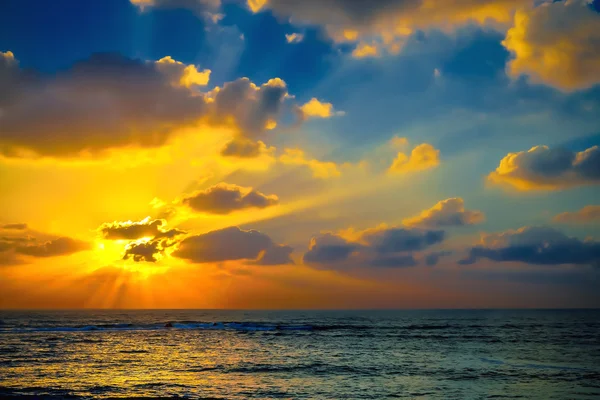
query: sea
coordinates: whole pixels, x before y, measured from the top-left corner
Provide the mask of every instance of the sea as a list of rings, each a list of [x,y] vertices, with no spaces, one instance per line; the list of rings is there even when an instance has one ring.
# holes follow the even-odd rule
[[[0,399],[149,399],[153,398],[194,399],[600,399],[600,310],[443,310],[347,311],[89,310],[81,311],[16,311],[0,311]]]

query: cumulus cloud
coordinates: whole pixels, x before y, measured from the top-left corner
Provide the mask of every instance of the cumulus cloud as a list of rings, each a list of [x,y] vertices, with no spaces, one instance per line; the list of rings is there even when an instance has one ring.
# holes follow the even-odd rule
[[[114,54],[94,54],[89,59],[76,63],[68,70],[51,77],[39,77],[22,71],[13,63],[10,80],[0,79],[0,101],[3,111],[0,121],[0,152],[12,157],[26,151],[39,155],[72,156],[85,151],[95,153],[114,147],[133,146],[150,147],[162,145],[169,139],[174,127],[188,126],[196,122],[207,110],[203,96],[196,96],[188,89],[171,85],[170,80],[156,68],[156,64],[133,60]]]
[[[418,265],[413,253],[424,250],[443,241],[445,236],[443,231],[381,226],[377,228],[356,232],[350,235],[344,234],[325,233],[312,238],[309,245],[309,250],[303,255],[303,262],[309,265],[330,266],[363,266],[368,265],[376,267],[406,267]]]
[[[335,115],[342,115],[345,113],[338,111],[334,111],[333,105],[330,103],[320,101],[316,98],[311,98],[308,102],[301,106],[300,105],[300,109],[304,118],[329,118]]]
[[[166,220],[162,219],[151,220],[149,216],[140,221],[116,221],[102,224],[98,229],[98,233],[99,231],[105,239],[114,240],[134,240],[142,238],[171,238],[185,233],[186,232],[176,229],[167,230],[163,228],[166,224]]]
[[[165,145],[179,132],[187,128],[201,125],[226,126],[234,129],[236,136],[223,151],[224,155],[256,156],[271,149],[258,140],[263,138],[266,132],[276,127],[279,120],[288,112],[302,121],[298,106],[288,92],[286,82],[276,77],[259,86],[244,77],[204,93],[200,88],[208,82],[210,70],[199,71],[194,65],[186,65],[167,56],[155,62],[130,59],[117,54],[94,54],[88,59],[75,63],[72,67],[51,76],[38,75],[21,69],[13,53],[0,53],[0,106],[2,110],[0,121],[0,154],[10,157],[70,157],[103,155],[108,150],[127,147],[157,147]]]
[[[156,62],[157,69],[167,76],[170,80],[172,85],[177,86],[182,86],[188,88],[196,85],[200,86],[204,86],[208,84],[210,78],[211,70],[205,69],[202,71],[198,71],[196,66],[192,65],[186,65],[181,62],[175,60],[170,56],[166,56]]]
[[[480,244],[470,249],[469,257],[460,263],[469,264],[480,258],[485,258],[499,262],[519,262],[542,265],[581,264],[579,265],[600,265],[600,242],[590,240],[582,241],[573,237],[569,237],[557,230],[547,227],[524,227],[519,229],[495,234],[483,235]]]
[[[555,148],[551,149],[546,146],[536,146],[526,152],[510,153],[502,159],[497,169],[488,176],[489,181],[496,184],[508,184],[519,190],[557,190],[582,185],[596,184],[600,183],[600,149],[597,145],[580,152],[575,152],[562,148]]]
[[[438,166],[440,162],[439,154],[440,152],[431,145],[426,143],[424,143],[415,147],[408,156],[403,152],[399,152],[391,165],[387,171],[392,174],[402,174],[430,169]]]
[[[279,204],[279,198],[275,195],[266,195],[249,187],[244,187],[232,184],[221,183],[204,190],[197,191],[182,198],[181,203],[187,206],[194,211],[215,214],[228,214],[235,211],[252,208],[264,208]]]
[[[498,24],[509,25],[517,7],[531,4],[531,0],[450,0],[441,2],[432,0],[418,0],[414,1],[396,0],[365,1],[345,0],[306,0],[301,2],[286,0],[246,0],[249,7],[254,13],[270,8],[277,16],[288,17],[295,23],[304,23],[324,26],[334,40],[338,42],[356,42],[362,39],[373,38],[390,52],[397,52],[401,47],[406,37],[417,30],[433,28],[450,29],[473,22],[482,24],[492,21]],[[370,51],[368,55],[374,55],[376,52]]]
[[[566,212],[556,215],[553,219],[554,222],[565,223],[583,224],[588,223],[596,223],[600,221],[600,205],[588,205],[577,211],[573,212]]]
[[[360,42],[352,52],[352,56],[356,58],[376,57],[380,55],[380,51],[377,44],[373,43],[368,43]]]
[[[420,215],[403,220],[403,224],[407,226],[417,226],[434,228],[439,227],[456,226],[473,225],[483,222],[485,218],[481,211],[471,210],[465,210],[463,198],[450,198],[439,202],[429,209],[422,211]]]
[[[303,256],[303,261],[308,264],[315,264],[334,263],[348,259],[349,256],[361,246],[357,243],[352,243],[341,237],[330,233],[325,233],[325,234],[311,238],[309,249]]]
[[[324,179],[338,177],[342,174],[339,169],[337,164],[333,162],[325,162],[314,159],[308,159],[303,151],[299,149],[288,149],[290,148],[284,150],[284,154],[279,157],[279,160],[282,164],[308,166],[312,171],[314,177]]]
[[[299,33],[293,33],[289,34],[285,34],[286,40],[289,43],[299,43],[304,39],[304,35]]]
[[[67,237],[59,237],[59,238],[42,243],[23,246],[20,245],[15,247],[15,252],[19,254],[35,257],[51,257],[69,255],[74,253],[92,249],[89,243]]]
[[[9,224],[5,224],[0,226],[0,228],[8,230],[23,230],[27,229],[27,224],[25,223],[11,223]]]
[[[508,65],[508,73],[513,76],[528,75],[533,82],[551,85],[566,91],[588,88],[600,82],[600,54],[598,50],[600,41],[600,14],[592,8],[588,0],[568,0],[543,3],[536,7],[523,8],[516,13],[513,25],[502,44],[515,55]]]
[[[233,118],[244,137],[257,138],[267,130],[275,128],[278,120],[284,110],[284,101],[290,98],[286,84],[281,78],[274,78],[259,86],[253,83],[247,78],[240,78],[232,82],[225,83],[223,87],[219,87],[208,93],[214,110],[213,119],[219,121]]]
[[[171,255],[175,257],[181,258],[193,263],[201,263],[220,262],[234,260],[252,260],[254,264],[271,265],[276,261],[281,264],[290,263],[288,247],[276,244],[266,234],[253,230],[243,230],[237,227],[230,227],[224,229],[213,231],[203,234],[190,236],[181,241],[177,249]]]

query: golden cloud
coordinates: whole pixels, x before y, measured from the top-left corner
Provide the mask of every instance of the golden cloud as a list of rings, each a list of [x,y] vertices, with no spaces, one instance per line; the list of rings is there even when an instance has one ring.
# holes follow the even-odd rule
[[[430,144],[424,143],[415,147],[411,152],[409,156],[402,152],[399,152],[388,170],[388,173],[395,174],[402,174],[430,169],[438,166],[440,162],[439,153],[441,152]]]
[[[402,220],[403,224],[407,226],[436,227],[474,225],[483,222],[485,218],[481,211],[471,210],[466,210],[464,206],[464,200],[461,198],[450,198],[436,203],[432,208],[422,211],[420,215]]]
[[[515,78],[526,74],[532,82],[551,85],[566,91],[588,88],[600,82],[600,51],[598,50],[600,41],[600,14],[591,8],[588,0],[568,0],[564,1],[544,3],[538,6],[521,9],[515,15],[514,24],[509,30],[503,43],[506,48],[513,53],[514,57],[508,64],[507,73]]]
[[[583,224],[592,223],[598,223],[600,220],[600,205],[588,205],[577,211],[573,212],[566,212],[556,215],[553,219],[554,222],[565,223]]]

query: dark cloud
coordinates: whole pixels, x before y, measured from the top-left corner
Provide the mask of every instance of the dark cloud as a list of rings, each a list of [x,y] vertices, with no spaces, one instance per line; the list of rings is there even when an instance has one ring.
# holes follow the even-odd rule
[[[250,208],[265,208],[280,203],[276,195],[266,195],[251,188],[247,188],[231,184],[221,183],[207,189],[195,192],[182,198],[181,202],[196,212],[201,212],[217,214],[228,214],[234,211]]]
[[[206,113],[206,103],[204,97],[195,95],[188,89],[171,85],[169,79],[157,69],[155,63],[131,59],[115,54],[94,54],[88,59],[76,63],[69,69],[51,77],[33,76],[20,70],[16,64],[9,66],[10,74],[0,71],[0,104],[4,107],[0,123],[0,152],[9,156],[17,156],[22,149],[39,155],[60,156],[75,156],[82,152],[98,153],[106,149],[133,145],[145,147],[160,146],[167,141],[175,128],[191,125]]]
[[[563,148],[555,148],[551,149],[546,146],[536,146],[526,152],[510,153],[500,161],[498,168],[487,177],[491,182],[509,184],[520,190],[562,189],[580,185],[600,183],[600,147],[594,146],[581,152],[576,152]]]
[[[293,251],[292,247],[284,245],[273,245],[273,246],[263,251],[259,256],[258,260],[252,264],[261,265],[281,265],[294,263],[293,262],[290,257]]]
[[[382,228],[370,229],[360,232],[353,241],[338,235],[327,233],[312,238],[308,250],[304,255],[303,260],[307,265],[336,266],[363,266],[386,267],[409,267],[419,264],[412,254],[444,241],[444,231],[391,227],[393,228],[383,227]]]
[[[166,221],[162,219],[152,220],[148,217],[140,221],[134,222],[130,221],[106,223],[102,224],[98,229],[105,239],[116,240],[133,240],[145,237],[156,238],[172,238],[178,235],[185,234],[185,232],[177,229],[164,230],[163,227],[166,223]]]
[[[13,223],[11,224],[6,224],[1,226],[2,229],[13,230],[23,230],[27,229],[27,224],[23,223]]]
[[[261,141],[253,141],[248,139],[242,138],[236,138],[226,144],[221,153],[224,156],[233,156],[243,158],[251,158],[258,157],[261,153]]]
[[[284,101],[288,95],[287,84],[279,78],[273,78],[259,87],[246,78],[240,78],[234,81],[226,83],[222,87],[208,94],[215,100],[212,104],[214,108],[214,118],[218,121],[222,121],[233,116],[244,137],[255,138],[274,126],[271,125],[279,119],[284,108]]]
[[[66,237],[62,237],[39,244],[35,244],[24,246],[16,246],[14,250],[19,254],[35,257],[52,257],[72,254],[74,253],[91,249],[91,245],[86,242]]]
[[[233,260],[256,260],[255,264],[271,264],[275,261],[284,261],[289,264],[289,247],[277,245],[266,234],[253,230],[242,230],[236,226],[201,234],[188,237],[181,241],[177,249],[171,255],[195,263],[219,262]]]
[[[312,238],[309,246],[309,250],[304,254],[303,261],[308,264],[317,264],[334,263],[347,260],[350,255],[361,246],[356,243],[352,243],[341,237],[330,233],[325,234]]]
[[[157,262],[164,252],[166,248],[170,247],[176,244],[176,241],[171,241],[166,239],[164,240],[152,240],[145,242],[138,243],[134,242],[130,243],[126,246],[123,258],[125,260],[131,259],[136,262]]]
[[[423,250],[428,247],[435,244],[440,243],[444,240],[445,235],[444,231],[438,230],[426,230],[402,228],[389,228],[387,229],[380,229],[367,231],[363,236],[363,239],[368,242],[370,247],[378,253],[384,254],[389,253],[418,251]]]
[[[156,147],[164,145],[183,128],[203,124],[235,127],[237,138],[225,148],[224,155],[253,156],[265,146],[255,141],[268,130],[273,129],[286,110],[293,111],[298,109],[283,80],[274,78],[261,85],[254,84],[247,78],[241,78],[204,93],[198,88],[208,82],[210,70],[198,71],[194,65],[186,65],[167,56],[155,62],[131,59],[118,54],[107,53],[95,54],[52,76],[46,76],[21,70],[12,52],[0,53],[0,104],[2,111],[0,122],[0,154],[11,157],[35,156],[74,157],[85,155],[101,155],[110,149],[128,147]]]
[[[461,264],[471,264],[480,258],[485,258],[499,262],[519,262],[543,265],[578,264],[583,265],[600,265],[600,242],[590,240],[582,241],[576,238],[566,236],[561,232],[549,227],[524,227],[516,231],[510,231],[498,234],[487,235],[482,238],[482,244],[471,248],[468,258],[461,260]]]
[[[438,262],[441,257],[450,255],[453,253],[450,251],[440,251],[438,252],[434,252],[430,253],[425,256],[425,261],[426,265],[431,266],[437,265]]]

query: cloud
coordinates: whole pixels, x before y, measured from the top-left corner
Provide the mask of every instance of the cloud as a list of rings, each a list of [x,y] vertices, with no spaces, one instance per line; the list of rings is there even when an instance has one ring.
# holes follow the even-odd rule
[[[44,243],[21,246],[16,246],[14,249],[16,253],[34,257],[51,257],[69,255],[74,253],[91,249],[91,245],[89,243],[67,237],[59,237],[59,238],[48,241]]]
[[[142,238],[171,238],[185,233],[186,232],[176,229],[165,230],[163,227],[167,222],[163,219],[150,220],[149,216],[140,221],[117,221],[102,224],[98,229],[105,239],[114,240],[134,240]]]
[[[501,160],[497,169],[488,175],[488,180],[495,184],[508,184],[521,191],[534,190],[558,190],[583,185],[596,184],[600,183],[600,149],[597,145],[580,152],[575,152],[562,148],[555,148],[551,149],[546,146],[536,146],[526,152],[510,153]]]
[[[178,248],[171,255],[175,257],[181,258],[193,263],[203,263],[220,262],[234,260],[254,260],[254,264],[268,265],[276,261],[282,264],[290,263],[288,247],[276,244],[266,234],[253,230],[242,230],[236,226],[214,231],[203,234],[190,236],[181,241]]]
[[[151,239],[153,240],[145,241],[131,242],[126,245],[123,259],[126,260],[131,259],[136,262],[156,262],[160,260],[166,249],[175,245],[178,241],[167,239]]]
[[[411,152],[409,157],[404,152],[399,152],[391,165],[387,171],[392,174],[402,174],[430,169],[438,166],[440,162],[439,154],[439,150],[434,148],[431,144],[424,143],[415,147]]]
[[[274,78],[259,86],[253,83],[247,78],[240,78],[232,82],[225,83],[223,87],[219,87],[208,93],[214,112],[212,119],[218,122],[233,118],[240,130],[240,135],[247,138],[255,139],[261,136],[264,132],[277,127],[277,121],[284,111],[284,101],[291,98],[288,93],[286,82],[279,78]]]
[[[344,115],[344,112],[335,112],[332,104],[320,101],[316,98],[311,98],[308,102],[301,106],[300,109],[305,119],[306,118],[329,118],[336,115]]]
[[[420,215],[402,220],[403,224],[407,226],[416,226],[436,228],[439,227],[456,226],[473,225],[483,222],[485,218],[483,213],[480,211],[465,210],[463,198],[450,198],[441,201],[436,204],[430,209],[422,211]]]
[[[228,214],[235,211],[252,208],[257,208],[261,209],[279,204],[279,198],[275,195],[266,195],[249,187],[243,187],[232,184],[221,183],[206,189],[195,192],[182,198],[180,202],[193,210],[192,211],[216,214]]]
[[[173,9],[184,8],[193,11],[197,16],[206,20],[215,23],[219,21],[218,14],[213,14],[219,11],[221,6],[221,0],[130,0],[131,3],[139,7],[142,12],[143,12],[150,8],[165,9]]]
[[[426,265],[430,266],[434,266],[438,263],[440,258],[446,256],[451,255],[453,251],[439,251],[437,252],[432,252],[426,255],[425,257],[425,261]]]
[[[57,157],[104,156],[108,150],[120,148],[153,148],[165,145],[178,133],[188,128],[207,125],[233,128],[236,133],[234,139],[223,151],[224,155],[254,156],[264,149],[259,141],[288,113],[299,118],[299,107],[288,93],[286,82],[278,78],[274,78],[259,86],[244,77],[204,93],[200,88],[208,82],[210,70],[198,71],[194,65],[186,65],[167,56],[155,62],[131,59],[117,54],[93,54],[90,58],[76,63],[68,69],[49,76],[20,69],[12,52],[0,53],[0,106],[2,110],[0,121],[0,154],[9,157]]]
[[[523,8],[516,13],[513,26],[509,30],[503,43],[506,48],[513,53],[514,57],[507,66],[507,72],[512,76],[528,75],[531,81],[554,86],[566,91],[588,88],[600,82],[600,54],[598,50],[600,41],[600,13],[594,10],[588,0],[568,0],[548,2],[535,7]]]
[[[235,138],[226,144],[226,145],[221,152],[221,155],[229,157],[252,158],[260,157],[262,155],[272,156],[275,150],[275,147],[268,147],[261,141],[254,141],[249,139],[243,138]]]
[[[24,230],[28,227],[26,223],[13,223],[9,224],[5,224],[0,226],[0,228],[8,230]]]
[[[553,219],[554,222],[565,223],[583,224],[588,223],[596,223],[600,221],[600,205],[588,205],[577,211],[573,212],[566,212],[556,215]]]
[[[532,0],[452,0],[441,2],[430,0],[418,0],[414,1],[398,0],[365,1],[345,0],[307,0],[300,2],[285,0],[246,0],[250,10],[256,13],[269,8],[276,16],[289,17],[293,23],[322,25],[336,42],[356,42],[361,40],[372,39],[392,53],[398,52],[408,35],[418,30],[434,28],[451,29],[473,22],[481,24],[492,22],[508,26],[517,7],[531,4]],[[360,42],[359,47],[366,45]]]
[[[171,137],[173,127],[189,126],[197,121],[206,111],[206,105],[202,96],[195,96],[188,89],[171,86],[168,78],[156,68],[156,64],[133,60],[114,54],[94,54],[89,59],[76,63],[68,70],[49,77],[40,77],[13,67],[10,80],[0,79],[0,93],[7,93],[6,97],[0,94],[3,111],[0,121],[0,153],[9,156],[17,156],[25,151],[39,155],[72,156],[85,152],[97,153],[110,148],[128,146],[153,147],[163,145]]]
[[[299,149],[291,149],[287,148],[279,158],[279,161],[284,164],[291,165],[300,165],[309,167],[312,171],[314,177],[324,179],[338,177],[342,174],[339,169],[337,164],[333,162],[325,162],[314,159],[307,159],[304,152]]]
[[[197,70],[196,66],[192,65],[186,65],[181,62],[175,60],[170,56],[166,56],[156,62],[157,69],[170,78],[171,85],[189,88],[196,85],[200,86],[204,86],[208,84],[210,78],[211,70],[205,69],[201,72]]]
[[[360,42],[357,46],[352,52],[352,56],[356,58],[376,57],[380,55],[380,51],[375,43],[368,43]]]
[[[355,251],[359,249],[360,245],[356,243],[352,243],[341,237],[330,233],[325,233],[325,234],[311,238],[308,251],[304,254],[303,259],[304,263],[309,264],[315,264],[334,263],[347,260],[350,255]]]
[[[513,230],[497,234],[483,235],[481,239],[481,244],[470,249],[469,258],[462,260],[462,264],[470,264],[481,258],[485,258],[499,262],[519,262],[543,265],[578,264],[588,264],[597,265],[600,261],[600,242],[594,241],[582,241],[576,238],[569,237],[557,230],[547,227],[524,227],[515,231]]]
[[[309,245],[309,250],[303,255],[303,262],[308,265],[331,267],[365,266],[384,267],[406,267],[418,265],[413,253],[424,250],[431,246],[441,243],[444,239],[445,235],[443,231],[414,229],[401,227],[388,227],[384,225],[379,227],[357,232],[352,230],[339,233],[324,233],[312,238]]]
[[[304,35],[299,33],[293,33],[289,34],[285,34],[286,40],[289,43],[299,43],[304,39]]]

